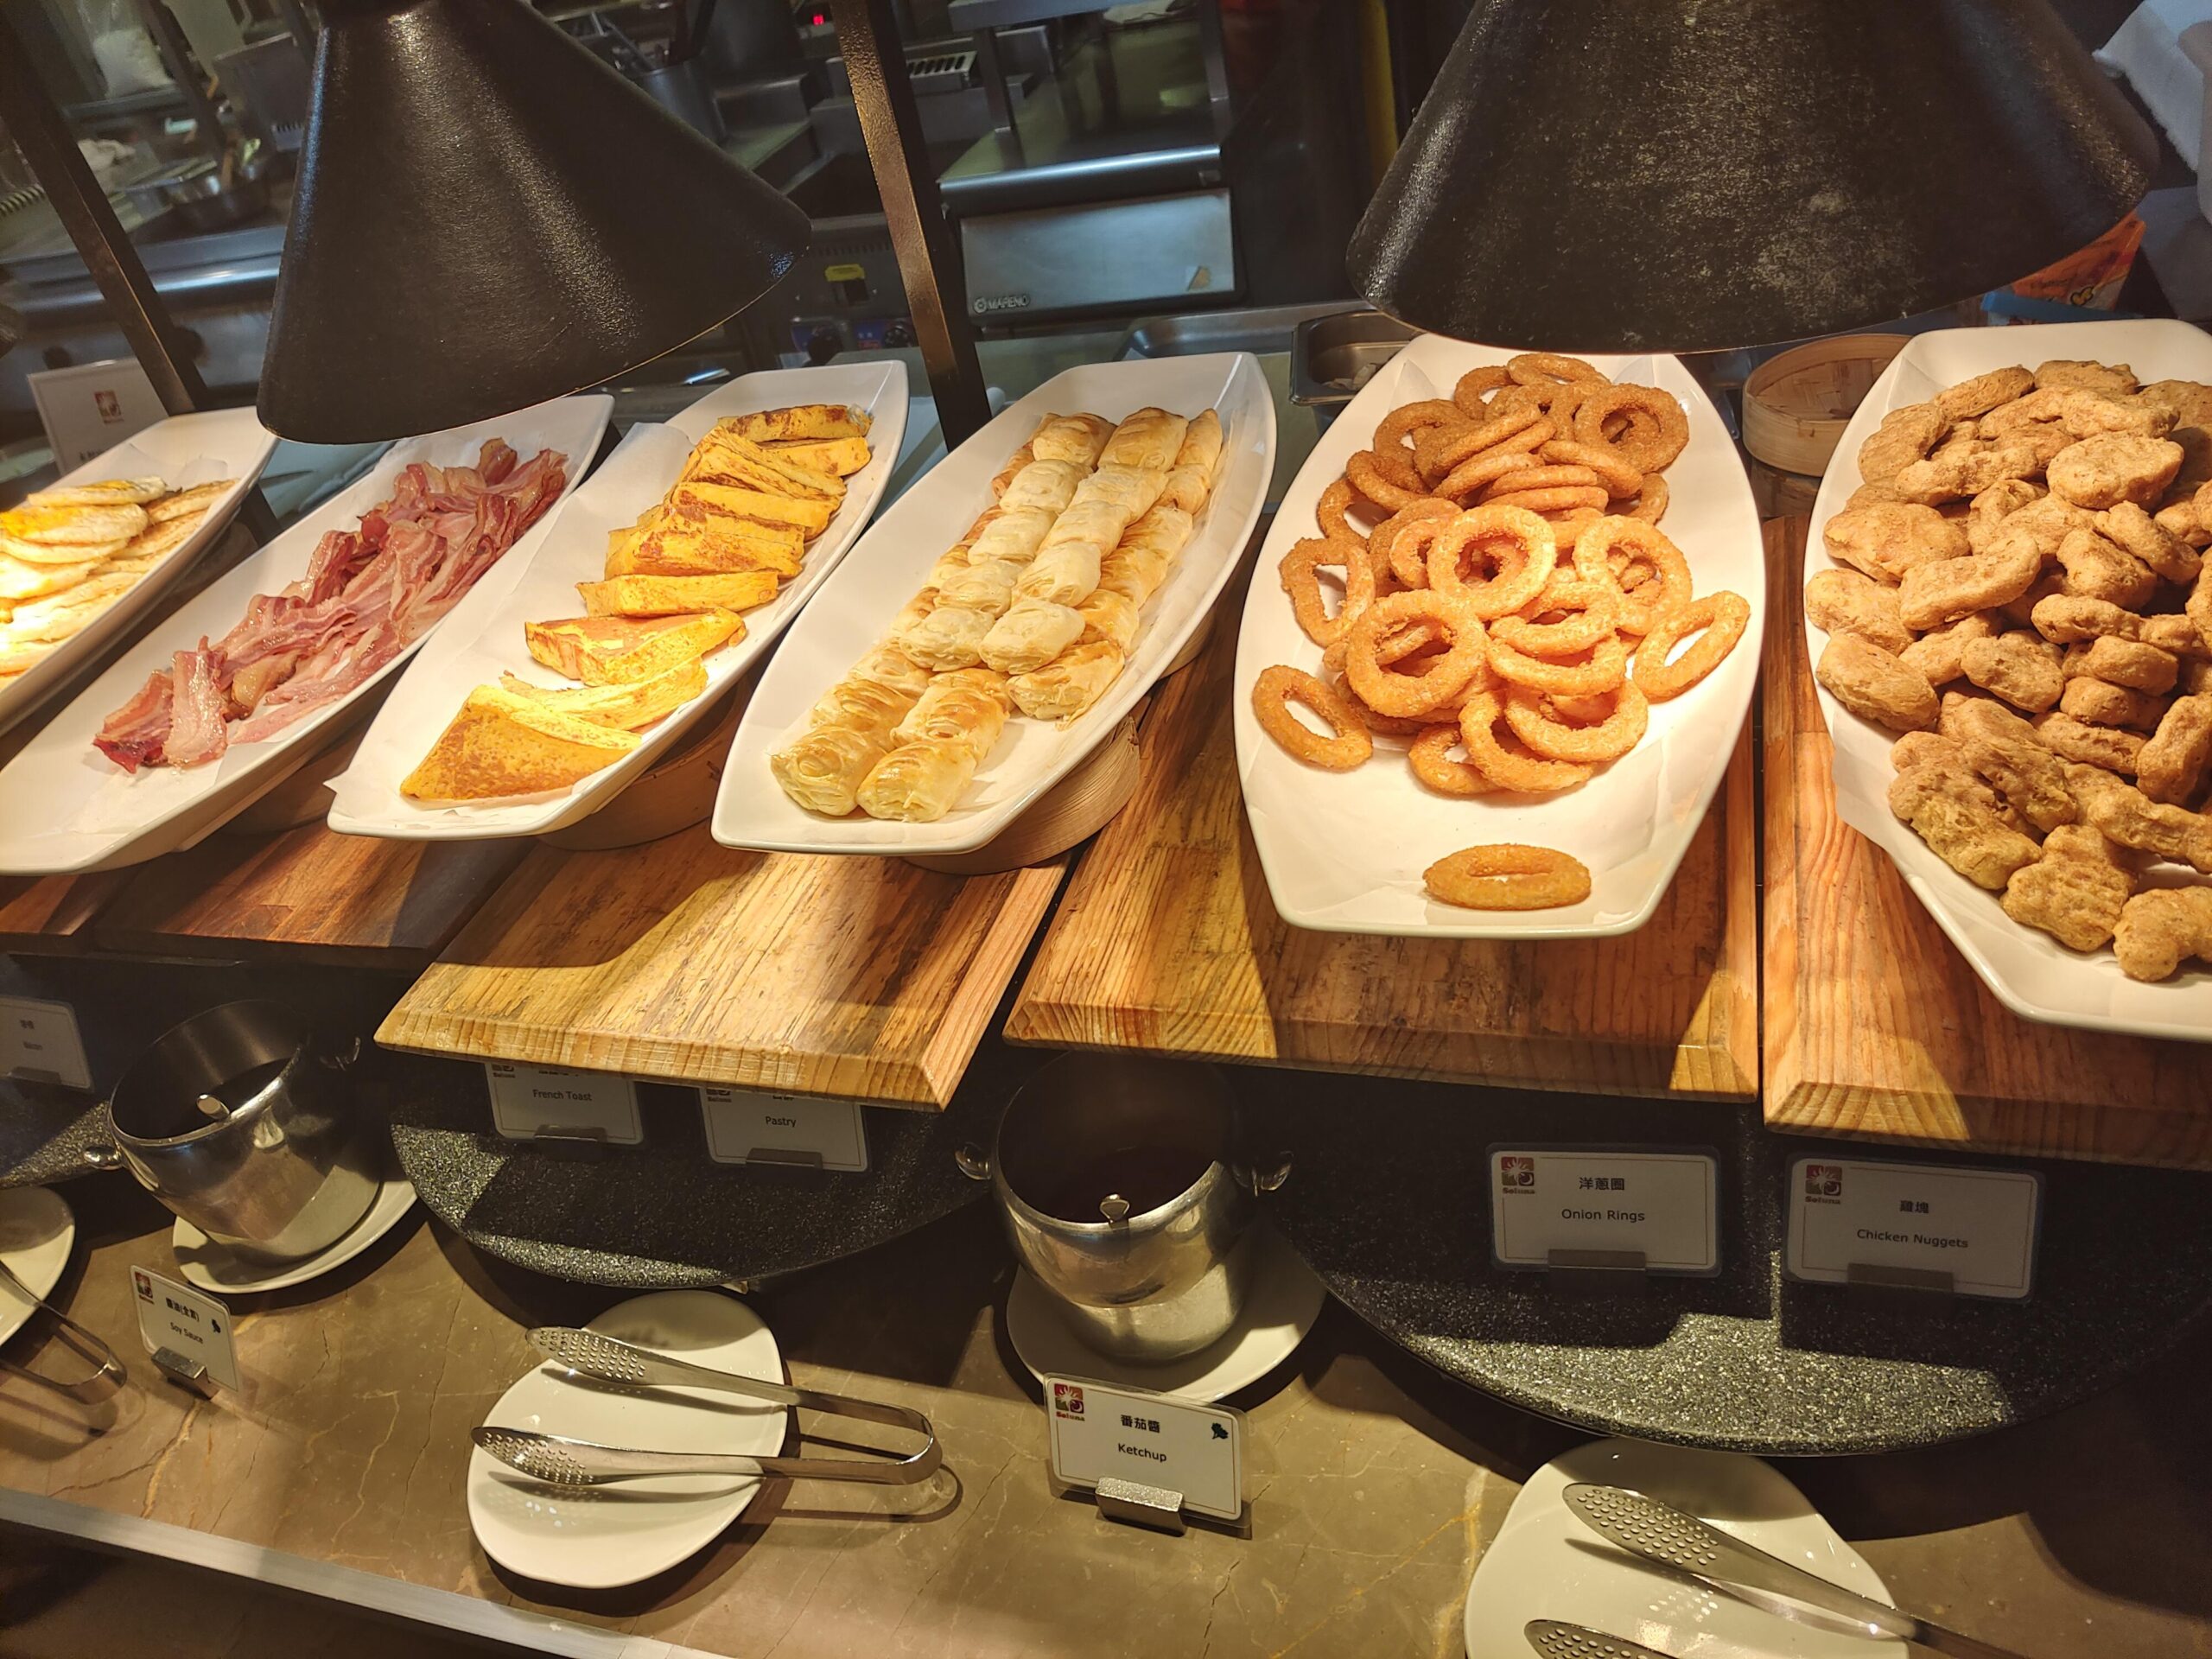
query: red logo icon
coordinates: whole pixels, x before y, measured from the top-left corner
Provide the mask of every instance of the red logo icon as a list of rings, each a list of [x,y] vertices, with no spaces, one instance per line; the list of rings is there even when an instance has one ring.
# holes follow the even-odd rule
[[[1053,1386],[1054,1407],[1056,1414],[1071,1418],[1082,1418],[1085,1413],[1083,1391],[1079,1385],[1056,1382]]]
[[[1842,1166],[1815,1163],[1807,1165],[1805,1169],[1806,1197],[1836,1198],[1841,1197],[1843,1173]]]
[[[107,390],[96,390],[93,394],[96,409],[103,423],[111,423],[118,422],[123,418],[119,398],[114,391]]]

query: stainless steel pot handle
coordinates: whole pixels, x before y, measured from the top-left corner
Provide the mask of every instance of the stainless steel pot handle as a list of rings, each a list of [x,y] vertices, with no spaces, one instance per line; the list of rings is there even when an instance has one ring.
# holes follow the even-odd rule
[[[1236,1166],[1236,1173],[1241,1185],[1247,1185],[1255,1197],[1280,1190],[1291,1176],[1294,1161],[1293,1154],[1287,1151],[1276,1154],[1272,1162],[1265,1166]]]
[[[988,1155],[970,1142],[957,1148],[954,1154],[954,1160],[961,1173],[972,1181],[987,1184],[991,1179],[991,1166]]]
[[[359,1033],[349,1034],[340,1047],[320,1057],[321,1064],[329,1069],[341,1071],[348,1070],[360,1060],[364,1047],[363,1040]]]
[[[96,1143],[84,1147],[80,1154],[83,1161],[92,1168],[102,1171],[111,1171],[122,1167],[124,1160],[119,1149],[112,1144]]]

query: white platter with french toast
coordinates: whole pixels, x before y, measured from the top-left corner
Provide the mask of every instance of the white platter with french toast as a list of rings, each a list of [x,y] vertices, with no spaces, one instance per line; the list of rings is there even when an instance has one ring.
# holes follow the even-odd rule
[[[2186,960],[2173,978],[2153,982],[2129,978],[2109,947],[2079,952],[2005,912],[1999,897],[1957,872],[1890,809],[1896,733],[1847,709],[1825,685],[1815,685],[1832,741],[1838,816],[1888,854],[1913,893],[2002,1004],[2024,1019],[2145,1037],[2212,1040],[2212,969]],[[1815,505],[1806,556],[1806,582],[1844,567],[1828,550],[1823,533],[1865,480],[1859,461],[1861,447],[1893,410],[1929,401],[1942,390],[1997,370],[2066,359],[2128,366],[2140,383],[2179,379],[2212,384],[2212,336],[2177,321],[2117,321],[1937,331],[1916,336],[1871,389],[1840,442]],[[2183,886],[2200,881],[2177,863],[2156,864],[2149,885]],[[1810,660],[1819,663],[1830,635],[1808,619],[1805,626]]]
[[[472,425],[396,442],[360,480],[315,509],[165,618],[50,720],[0,773],[0,874],[73,873],[124,867],[194,845],[261,796],[322,747],[397,675],[437,625],[469,628],[472,618],[496,607],[580,474],[591,465],[613,409],[609,397],[567,397]],[[326,534],[358,532],[363,515],[391,501],[407,468],[417,462],[442,468],[474,467],[494,438],[517,451],[520,472],[544,450],[566,457],[560,492],[537,494],[551,505],[466,588],[433,623],[384,658],[327,700],[302,701],[288,723],[266,738],[232,732],[215,758],[188,766],[148,760],[130,772],[95,745],[124,712],[145,698],[155,677],[207,642],[221,642],[244,622],[256,600],[312,582]],[[315,655],[289,658],[305,671]]]
[[[277,441],[249,408],[186,414],[165,418],[66,474],[50,489],[61,490],[99,480],[157,478],[175,492],[217,485],[188,535],[168,548],[119,595],[104,600],[61,641],[38,652],[22,672],[0,672],[0,731],[10,728],[80,664],[91,661],[160,601],[169,587],[226,528],[266,465]],[[0,658],[6,658],[7,617],[0,616]],[[10,609],[5,597],[0,597],[0,613]]]
[[[460,840],[543,834],[576,823],[607,804],[723,700],[772,646],[854,546],[880,504],[902,447],[910,399],[904,364],[887,361],[749,373],[716,389],[663,423],[637,426],[568,503],[499,605],[480,613],[465,630],[449,626],[423,651],[378,713],[346,771],[334,781],[330,827],[345,833],[416,840]],[[842,476],[842,497],[767,601],[742,611],[742,633],[700,656],[701,689],[636,734],[635,747],[576,780],[519,795],[465,801],[414,798],[402,790],[477,688],[519,681],[563,696],[575,680],[532,654],[524,628],[580,613],[579,583],[600,584],[611,570],[610,537],[622,533],[675,486],[694,448],[718,423],[801,405],[852,411],[865,426],[865,463]]]
[[[1107,738],[1210,616],[1257,522],[1272,473],[1275,437],[1274,402],[1256,359],[1243,353],[1083,365],[1058,375],[1006,410],[918,481],[873,526],[791,629],[766,670],[744,713],[720,787],[712,832],[722,845],[768,850],[889,855],[967,853],[988,843]],[[1104,429],[1150,410],[1190,418],[1214,410],[1220,431],[1202,502],[1184,521],[1178,548],[1145,588],[1124,652],[1093,700],[1069,718],[1012,714],[941,814],[925,822],[851,810],[841,817],[800,805],[781,785],[770,758],[810,735],[819,705],[888,636],[947,559],[957,563],[982,516],[1013,512],[1024,498],[1011,489],[1002,503],[994,489],[1049,416],[1090,416]],[[1049,675],[1092,647],[1086,636],[1037,671]],[[1021,574],[1025,583],[1057,557],[1049,542]],[[1128,534],[1166,505],[1164,500],[1128,523]],[[1025,608],[1023,586],[1001,620]],[[964,671],[937,664],[938,681]],[[1085,465],[1106,471],[1096,451]]]

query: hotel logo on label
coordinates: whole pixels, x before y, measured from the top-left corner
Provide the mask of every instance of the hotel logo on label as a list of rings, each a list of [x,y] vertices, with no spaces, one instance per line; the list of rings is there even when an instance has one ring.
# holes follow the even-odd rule
[[[1500,1187],[1506,1192],[1520,1191],[1533,1192],[1535,1186],[1535,1160],[1528,1156],[1504,1155],[1500,1158]]]
[[[1843,1169],[1840,1166],[1809,1163],[1804,1166],[1805,1182],[1805,1197],[1808,1202],[1840,1203],[1842,1198]]]
[[[1081,1387],[1074,1384],[1056,1382],[1053,1386],[1053,1404],[1055,1414],[1061,1417],[1079,1420],[1084,1416],[1084,1392]]]

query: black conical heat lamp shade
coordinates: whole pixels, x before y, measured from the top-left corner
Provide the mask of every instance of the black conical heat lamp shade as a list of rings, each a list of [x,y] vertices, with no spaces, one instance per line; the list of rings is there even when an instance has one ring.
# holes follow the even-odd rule
[[[2120,220],[2148,184],[2157,141],[2043,0],[1478,0],[1351,243],[1347,264],[1358,289],[1401,321],[1465,340],[1571,351],[1702,350],[1767,343],[1897,319],[2016,280],[2086,245]]]
[[[686,342],[741,309],[780,279],[810,240],[807,215],[517,0],[323,0],[312,111],[276,297],[257,408],[270,429],[302,441],[341,442],[397,437],[494,416],[601,382]]]

